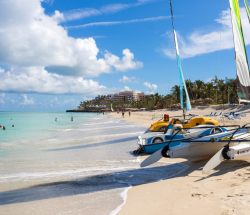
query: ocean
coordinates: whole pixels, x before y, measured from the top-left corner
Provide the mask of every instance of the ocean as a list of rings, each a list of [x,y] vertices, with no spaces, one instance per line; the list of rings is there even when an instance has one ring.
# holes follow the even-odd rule
[[[153,182],[169,178],[183,170],[185,166],[178,164],[167,165],[160,163],[148,168],[140,168],[139,165],[143,158],[134,156],[130,153],[137,148],[137,136],[145,131],[145,127],[139,126],[126,122],[121,119],[114,119],[107,115],[88,113],[33,113],[11,112],[0,112],[0,124],[6,126],[5,130],[0,129],[0,214],[15,214],[15,210],[24,210],[26,215],[35,213],[31,209],[37,204],[41,205],[46,204],[46,209],[42,209],[41,213],[34,214],[50,214],[52,209],[54,214],[68,214],[101,215],[117,214],[126,197],[126,192],[130,187]],[[50,204],[56,200],[57,204]]]

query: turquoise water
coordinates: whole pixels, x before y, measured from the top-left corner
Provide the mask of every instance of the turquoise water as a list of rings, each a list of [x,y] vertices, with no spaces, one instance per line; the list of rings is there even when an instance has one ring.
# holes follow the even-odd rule
[[[32,138],[36,138],[46,137],[55,131],[60,129],[73,128],[86,121],[90,118],[97,115],[96,114],[78,113],[64,113],[62,112],[44,113],[16,112],[0,112],[0,125],[4,125],[6,129],[4,130],[0,129],[0,142],[6,142],[20,140],[27,140]]]
[[[0,112],[0,124],[4,124],[7,130],[0,130],[0,214],[11,214],[4,211],[5,205],[8,209],[12,204],[16,206],[25,204],[26,210],[31,212],[26,214],[33,215],[32,210],[39,201],[48,201],[55,198],[63,200],[67,197],[72,197],[69,202],[67,214],[102,215],[117,214],[114,212],[110,213],[123,202],[124,194],[128,187],[153,182],[171,177],[181,171],[186,167],[182,165],[171,165],[161,164],[148,168],[140,168],[141,159],[133,156],[130,152],[137,148],[137,136],[145,131],[146,127],[141,127],[127,122],[104,115],[81,113],[32,113]],[[53,209],[53,204],[48,204],[48,211],[43,214],[50,214]],[[63,210],[52,214],[66,214]],[[79,204],[79,207],[75,207],[74,204]],[[64,205],[68,201],[63,201]],[[15,210],[12,214],[16,214]]]

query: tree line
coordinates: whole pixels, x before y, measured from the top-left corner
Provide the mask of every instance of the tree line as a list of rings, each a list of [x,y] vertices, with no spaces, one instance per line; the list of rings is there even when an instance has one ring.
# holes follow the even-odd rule
[[[235,79],[219,79],[216,77],[211,80],[207,82],[200,80],[193,81],[189,80],[186,80],[186,84],[192,106],[203,105],[235,103],[238,103],[237,90],[237,85]],[[145,95],[144,99],[140,101],[111,101],[110,96],[100,95],[95,98],[95,99],[83,102],[80,105],[80,107],[87,107],[97,105],[104,105],[108,106],[112,104],[114,109],[135,108],[145,108],[149,110],[157,109],[172,108],[180,108],[180,89],[178,85],[174,85],[171,89],[170,93],[166,95],[161,95],[157,93],[152,95]]]

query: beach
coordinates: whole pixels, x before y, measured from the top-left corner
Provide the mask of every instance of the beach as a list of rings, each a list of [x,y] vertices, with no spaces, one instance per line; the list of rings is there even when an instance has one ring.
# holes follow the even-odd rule
[[[249,214],[250,208],[250,169],[249,160],[237,160],[224,162],[218,167],[207,175],[202,174],[201,168],[205,165],[205,161],[194,163],[189,162],[183,159],[169,159],[163,158],[159,161],[165,163],[169,166],[176,164],[187,165],[186,169],[172,177],[161,181],[143,185],[135,186],[128,191],[128,195],[126,203],[118,214],[123,215],[143,214],[150,215],[154,214],[161,215],[166,214],[177,215],[181,214],[228,215],[234,214],[245,215]],[[165,112],[171,116],[181,115],[181,111],[159,110],[161,111],[141,112],[133,112],[130,117],[125,114],[124,120],[131,122],[150,126],[149,125]],[[215,106],[216,107],[198,108],[194,108],[191,112],[192,114],[203,115],[209,114],[212,112],[224,113],[232,111],[239,111],[239,108],[227,107],[222,108]],[[246,107],[243,111],[247,115],[241,119],[233,120],[223,119],[216,117],[224,124],[238,124],[243,125],[250,121],[250,116]],[[112,117],[119,118],[122,116],[112,112]],[[146,156],[141,157],[142,161]]]
[[[76,113],[72,114],[60,113],[24,113],[2,113],[1,118],[5,118],[6,130],[1,132],[0,165],[0,214],[14,215],[19,214],[31,215],[68,214],[72,215],[79,214],[89,215],[144,214],[217,214],[221,215],[240,214],[244,215],[249,213],[250,207],[250,167],[248,161],[235,161],[225,162],[208,175],[202,175],[201,169],[206,162],[191,163],[183,159],[162,159],[153,165],[146,168],[140,168],[140,164],[147,156],[134,156],[131,152],[137,148],[137,136],[143,133],[151,123],[159,119],[163,113],[167,113],[171,116],[181,115],[180,111],[159,110],[155,111],[132,112],[130,118],[127,112],[123,119],[121,114],[114,113],[102,115]],[[197,108],[192,111],[193,114],[206,114],[210,112],[216,112],[214,108],[201,109]],[[244,110],[247,115],[241,119],[227,122],[233,124],[244,123],[250,120],[248,110]],[[19,128],[19,123],[26,119],[26,127]],[[10,127],[15,121],[15,128]],[[74,122],[70,121],[73,115]],[[57,122],[53,119],[57,116]],[[32,129],[32,135],[28,135]]]
[[[211,1],[135,0],[120,1],[108,0],[104,1],[0,0],[0,157],[0,215],[184,215],[250,215],[250,140],[250,68],[249,64],[250,44],[250,6],[247,0]],[[248,155],[245,159],[234,159]],[[198,119],[190,120],[199,115]]]

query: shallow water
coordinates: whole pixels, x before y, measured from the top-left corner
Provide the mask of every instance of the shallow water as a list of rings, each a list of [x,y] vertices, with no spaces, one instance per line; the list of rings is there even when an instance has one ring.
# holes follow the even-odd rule
[[[0,132],[1,137],[0,141],[0,211],[5,212],[6,207],[10,208],[12,204],[14,209],[18,203],[26,203],[27,207],[33,207],[34,202],[49,200],[51,201],[56,198],[66,198],[76,196],[85,202],[79,207],[77,207],[77,211],[84,211],[84,214],[108,214],[122,203],[125,196],[120,194],[129,187],[152,182],[168,178],[183,170],[186,167],[179,164],[166,166],[161,164],[148,168],[141,169],[139,166],[140,159],[131,155],[131,151],[137,148],[136,139],[138,134],[142,133],[146,129],[123,121],[96,114],[73,114],[73,123],[71,120],[71,114],[61,113],[20,113],[11,114],[6,115],[1,115],[1,119],[7,126],[6,130]],[[72,208],[67,214],[76,214],[76,209]],[[13,129],[11,126],[10,117],[15,121],[15,126]],[[24,127],[20,127],[21,122],[26,123]],[[57,116],[57,122],[53,121]]]

